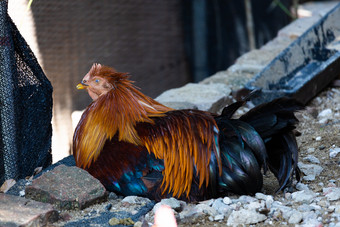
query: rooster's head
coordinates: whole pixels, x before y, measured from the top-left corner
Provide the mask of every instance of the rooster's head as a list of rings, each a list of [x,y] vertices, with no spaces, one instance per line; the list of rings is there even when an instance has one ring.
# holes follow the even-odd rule
[[[88,92],[90,96],[93,100],[95,100],[99,97],[106,94],[117,86],[119,82],[121,82],[125,80],[127,80],[127,73],[121,73],[110,67],[94,63],[89,72],[85,75],[81,82],[77,85],[77,89],[87,89]]]

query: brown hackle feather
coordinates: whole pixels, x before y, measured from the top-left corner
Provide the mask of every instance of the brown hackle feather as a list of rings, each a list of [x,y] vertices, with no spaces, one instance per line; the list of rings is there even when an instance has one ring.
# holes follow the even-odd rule
[[[185,192],[187,197],[191,189],[191,186],[194,175],[194,165],[198,171],[196,173],[199,177],[199,188],[203,185],[208,186],[209,180],[209,167],[211,152],[217,152],[214,138],[217,132],[217,126],[212,116],[208,113],[200,111],[187,110],[167,111],[166,116],[153,118],[155,124],[137,124],[136,129],[144,145],[148,151],[153,153],[157,158],[164,159],[164,166],[162,187],[164,188],[164,192],[172,193],[173,195],[180,196]]]

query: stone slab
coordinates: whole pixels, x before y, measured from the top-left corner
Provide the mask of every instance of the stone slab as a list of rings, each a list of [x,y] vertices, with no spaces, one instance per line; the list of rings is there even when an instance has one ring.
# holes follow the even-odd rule
[[[218,111],[227,104],[229,104],[228,97],[231,91],[229,87],[224,84],[199,84],[189,83],[183,87],[172,89],[166,91],[156,98],[157,101],[172,108],[179,109],[178,107],[187,109],[185,108],[197,109],[212,112],[216,112]]]
[[[101,202],[107,200],[107,193],[105,187],[100,182],[100,181],[93,177],[86,171],[74,166],[69,166],[61,165],[33,180],[32,185],[27,186],[25,190],[26,197],[39,201],[53,204],[60,209],[83,209],[95,203]]]
[[[52,205],[28,199],[22,197],[5,194],[0,194],[0,226],[5,227],[28,226],[45,226],[58,220],[58,212],[54,209]]]

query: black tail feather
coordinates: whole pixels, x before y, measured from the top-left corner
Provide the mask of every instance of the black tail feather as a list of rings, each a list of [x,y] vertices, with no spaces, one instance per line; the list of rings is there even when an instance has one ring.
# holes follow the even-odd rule
[[[268,103],[262,104],[254,108],[238,119],[230,119],[237,109],[247,101],[239,101],[225,108],[220,116],[215,118],[220,130],[220,144],[223,167],[222,174],[219,179],[219,185],[223,188],[239,194],[252,194],[262,189],[263,177],[260,170],[264,167],[264,173],[268,165],[269,169],[274,173],[279,183],[279,189],[276,191],[280,191],[291,185],[294,175],[298,181],[300,178],[300,171],[297,166],[298,158],[298,147],[293,131],[298,121],[293,112],[303,109],[303,106],[295,100],[287,98],[280,98]]]
[[[250,124],[260,134],[262,138],[267,138],[273,135],[278,133],[290,131],[294,129],[296,124],[298,121],[293,113],[304,108],[303,105],[295,100],[283,97],[275,100],[271,102],[262,104],[252,109],[241,117],[240,116],[240,120],[244,121]]]
[[[278,179],[280,187],[277,191],[280,191],[290,185],[293,179],[293,177],[295,174],[298,181],[300,177],[300,172],[297,166],[298,158],[298,149],[296,140],[292,132],[288,133],[285,133],[281,135],[277,135],[272,138],[266,144],[268,152],[268,164],[270,169]]]

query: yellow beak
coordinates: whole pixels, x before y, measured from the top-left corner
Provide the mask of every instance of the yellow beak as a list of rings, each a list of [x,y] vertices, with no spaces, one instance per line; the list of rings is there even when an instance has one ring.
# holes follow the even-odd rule
[[[78,89],[86,89],[88,85],[81,83],[80,83],[75,87]]]

